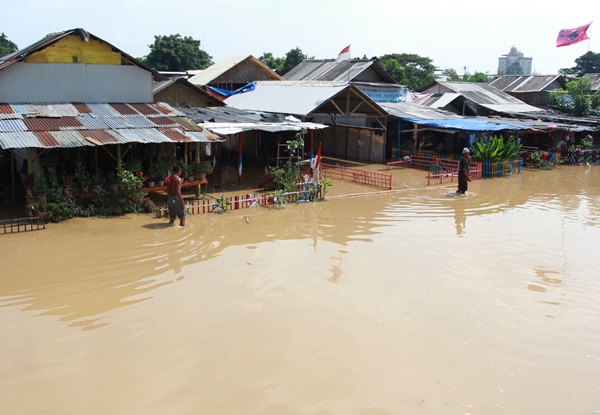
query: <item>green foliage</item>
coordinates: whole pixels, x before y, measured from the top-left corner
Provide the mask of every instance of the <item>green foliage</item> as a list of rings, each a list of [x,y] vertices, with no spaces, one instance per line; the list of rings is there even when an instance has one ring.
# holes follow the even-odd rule
[[[213,171],[213,166],[211,162],[209,161],[200,161],[199,165],[195,166],[196,167],[196,171],[197,173],[206,174],[211,174]]]
[[[461,79],[456,70],[452,68],[448,68],[448,69],[443,70],[442,74],[449,78],[447,79],[450,81],[456,82],[454,81],[460,81]]]
[[[296,134],[296,136],[292,139],[287,141],[287,150],[289,155],[292,156],[298,156],[300,151],[304,148],[304,141],[301,134]]]
[[[286,53],[285,57],[274,57],[271,52],[266,52],[258,59],[260,60],[272,69],[276,71],[278,74],[283,75],[288,72],[303,61],[307,59],[311,59],[313,58],[303,53],[303,51],[298,47],[290,50]]]
[[[463,81],[467,82],[482,83],[486,83],[488,82],[488,78],[487,74],[482,72],[477,71],[473,74],[465,73],[463,76]]]
[[[582,147],[585,149],[589,149],[593,148],[593,143],[594,141],[592,136],[588,135],[586,137],[582,138],[580,142]]]
[[[405,85],[414,90],[418,90],[435,81],[435,70],[437,69],[430,58],[420,56],[416,54],[399,54],[396,53],[384,55],[378,59],[399,84]]]
[[[481,161],[490,161],[494,162],[502,160],[513,160],[519,157],[520,145],[512,135],[505,141],[502,135],[499,136],[493,136],[489,138],[482,138],[475,142],[471,147],[471,154],[474,160]]]
[[[9,39],[7,37],[3,32],[0,36],[0,57],[7,55],[14,52],[18,50],[18,48],[16,44]]]
[[[146,57],[142,58],[143,63],[158,71],[184,71],[192,69],[203,69],[213,64],[212,57],[206,52],[200,48],[200,40],[196,40],[189,36],[182,37],[179,33],[174,35],[154,35],[155,40],[153,44],[149,45],[150,52]]]
[[[279,74],[281,74],[285,63],[285,58],[281,57],[274,57],[271,52],[266,52],[258,59],[270,68],[274,70]]]
[[[83,166],[81,166],[76,169],[75,174],[75,178],[78,183],[81,187],[89,186],[91,182],[91,176]]]
[[[592,94],[592,82],[590,78],[586,77],[580,77],[571,81],[566,84],[566,91],[550,91],[550,102],[561,111],[571,113],[578,116],[583,116],[592,114],[595,108],[599,108],[595,104],[600,103],[600,99],[597,98],[595,94]]]
[[[287,161],[283,166],[277,167],[271,167],[268,169],[269,173],[273,175],[273,180],[275,190],[281,190],[285,192],[295,191],[297,186],[298,180],[300,173],[299,167],[295,164],[289,161]]]
[[[41,173],[38,173],[34,176],[32,188],[33,192],[38,193],[43,193],[47,191],[48,187],[47,181],[43,173],[39,172]]]
[[[600,73],[600,53],[595,53],[589,50],[588,52],[575,59],[576,66],[569,68],[564,68],[559,71],[562,74],[568,77],[580,77],[587,73]]]

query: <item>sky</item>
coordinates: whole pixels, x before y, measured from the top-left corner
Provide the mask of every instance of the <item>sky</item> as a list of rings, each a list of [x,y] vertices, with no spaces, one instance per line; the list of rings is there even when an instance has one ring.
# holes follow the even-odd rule
[[[461,75],[464,71],[496,73],[500,56],[508,53],[513,44],[528,57],[533,57],[533,73],[552,74],[562,68],[575,66],[575,59],[589,51],[600,52],[600,21],[593,23],[588,31],[591,40],[556,49],[555,42],[560,29],[580,26],[600,17],[600,3],[596,0],[583,0],[558,6],[547,1],[505,0],[496,2],[467,0],[449,1],[349,0],[287,0],[107,0],[90,2],[79,0],[1,0],[3,7],[0,31],[20,47],[25,47],[50,33],[81,27],[135,57],[146,56],[155,35],[179,34],[201,40],[201,46],[215,60],[251,54],[257,57],[268,51],[280,57],[295,46],[316,59],[335,58],[344,47],[351,44],[351,57],[373,57],[391,53],[414,53],[432,59],[435,66],[441,69],[453,68]]]

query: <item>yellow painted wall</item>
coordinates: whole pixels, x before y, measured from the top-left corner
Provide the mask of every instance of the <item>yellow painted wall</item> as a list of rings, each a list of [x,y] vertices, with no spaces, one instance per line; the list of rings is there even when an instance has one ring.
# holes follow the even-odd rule
[[[43,49],[33,53],[27,57],[24,61],[30,63],[76,63],[121,65],[121,57],[120,53],[113,51],[111,47],[107,44],[91,38],[87,43],[77,35],[70,35]],[[77,62],[72,61],[75,55],[77,58]]]

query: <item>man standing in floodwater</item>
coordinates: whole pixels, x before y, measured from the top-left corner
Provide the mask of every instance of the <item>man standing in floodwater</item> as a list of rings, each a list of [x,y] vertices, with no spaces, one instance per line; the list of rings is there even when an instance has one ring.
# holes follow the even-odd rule
[[[185,226],[185,205],[181,190],[182,181],[180,177],[181,172],[181,168],[178,164],[172,167],[172,173],[166,178],[165,182],[167,190],[168,198],[167,206],[168,205],[170,219],[169,224],[173,224],[177,216],[180,221],[180,226]]]
[[[471,158],[469,148],[464,148],[462,152],[462,156],[459,162],[458,175],[458,187],[457,194],[464,194],[468,189],[468,184],[471,180],[469,171]]]

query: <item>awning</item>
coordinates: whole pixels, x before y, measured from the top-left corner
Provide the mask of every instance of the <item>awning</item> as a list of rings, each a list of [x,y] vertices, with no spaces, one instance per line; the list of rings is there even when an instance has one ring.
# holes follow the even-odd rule
[[[502,123],[497,123],[490,121],[486,121],[471,119],[457,119],[435,120],[430,120],[410,118],[405,118],[404,120],[415,124],[433,128],[447,129],[469,131],[492,131],[511,130],[515,131],[527,129],[531,129],[528,127]]]

